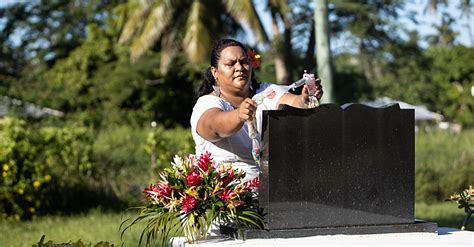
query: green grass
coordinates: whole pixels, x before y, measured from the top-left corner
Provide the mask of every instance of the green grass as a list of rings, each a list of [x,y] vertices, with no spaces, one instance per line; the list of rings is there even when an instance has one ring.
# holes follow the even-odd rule
[[[445,131],[420,132],[416,134],[415,139],[415,198],[417,202],[441,202],[448,198],[450,194],[461,191],[474,184],[474,129],[468,129],[458,135]]]
[[[438,224],[439,227],[449,227],[456,228],[460,229],[462,225],[466,215],[463,209],[458,209],[456,203],[449,201],[450,202],[445,202],[429,204],[423,203],[415,203],[415,218],[426,221],[434,222]],[[472,216],[470,222],[467,226],[467,230],[474,231],[474,219]]]
[[[21,222],[14,222],[0,221],[0,246],[31,246],[39,241],[42,235],[45,235],[45,242],[52,240],[55,244],[73,242],[80,240],[84,243],[93,245],[101,241],[120,246],[120,236],[119,227],[122,221],[122,217],[128,217],[132,214],[122,215],[121,213],[103,212],[99,210],[93,210],[89,213],[75,216],[55,216],[39,217],[31,221]],[[139,228],[134,228],[125,234],[124,241],[124,246],[137,246],[141,232]]]
[[[45,242],[51,240],[57,244],[82,240],[82,242],[95,244],[101,241],[106,241],[116,246],[120,246],[120,239],[119,226],[122,220],[122,213],[102,212],[99,210],[93,210],[89,213],[75,216],[56,216],[40,217],[31,221],[25,222],[0,222],[0,246],[31,246],[39,241],[42,235],[46,235]],[[463,210],[457,208],[455,202],[444,202],[432,204],[417,203],[415,207],[415,218],[438,223],[439,227],[447,227],[460,228],[465,216]],[[131,231],[126,233],[124,246],[137,246],[140,234],[140,229],[135,228]],[[474,220],[469,223],[467,230],[474,231]],[[127,214],[126,218],[133,214]]]
[[[417,167],[428,167],[438,172],[444,172],[448,170],[457,170],[463,166],[474,166],[474,141],[474,128],[465,130],[460,134],[454,134],[448,131],[442,131],[442,130],[427,132],[418,132],[415,136],[415,146],[416,153],[415,158]]]

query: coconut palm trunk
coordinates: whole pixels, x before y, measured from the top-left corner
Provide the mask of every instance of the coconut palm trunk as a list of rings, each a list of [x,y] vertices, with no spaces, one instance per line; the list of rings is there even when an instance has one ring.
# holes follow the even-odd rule
[[[288,85],[292,82],[291,59],[292,46],[291,41],[291,25],[287,17],[288,11],[288,5],[287,1],[269,0],[268,3],[272,20],[272,28],[273,34],[272,45],[275,52],[274,65],[275,63],[276,80],[278,84]],[[278,18],[283,22],[284,30],[282,34],[280,31],[278,25]]]
[[[330,43],[328,23],[328,0],[315,0],[315,12],[314,16],[316,29],[316,48],[317,66],[318,76],[322,82],[324,93],[321,102],[326,103],[336,102],[335,101],[332,72],[332,65],[330,47]]]

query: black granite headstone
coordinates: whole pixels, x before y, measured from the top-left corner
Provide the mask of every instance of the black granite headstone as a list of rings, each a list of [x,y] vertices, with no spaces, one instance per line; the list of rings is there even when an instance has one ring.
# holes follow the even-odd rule
[[[325,104],[315,109],[298,109],[286,106],[283,110],[265,111],[263,119],[262,152],[259,203],[266,213],[267,231],[246,231],[244,238],[262,238],[307,236],[323,234],[352,234],[419,231],[434,232],[438,229],[436,224],[415,222],[414,215],[414,109],[402,109],[396,104],[380,108],[374,108],[360,104],[351,104],[340,107],[334,104]]]

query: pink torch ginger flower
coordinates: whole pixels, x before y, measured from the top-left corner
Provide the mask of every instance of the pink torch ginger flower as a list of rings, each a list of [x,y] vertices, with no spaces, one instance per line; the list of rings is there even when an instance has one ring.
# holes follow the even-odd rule
[[[225,187],[223,191],[218,194],[219,198],[223,201],[227,201],[232,199],[236,197],[238,195],[232,190],[227,190]]]
[[[198,167],[204,171],[205,172],[207,172],[209,168],[209,163],[212,159],[211,157],[211,153],[206,151],[205,153],[201,154],[198,164]]]
[[[219,164],[213,160],[211,160],[211,165],[214,170],[216,170],[218,168]]]
[[[247,181],[247,185],[246,188],[249,189],[254,189],[258,188],[258,187],[260,184],[259,178],[257,177],[253,179],[248,182]]]
[[[149,198],[153,199],[155,203],[158,203],[160,198],[167,198],[170,196],[171,192],[171,188],[166,184],[162,182],[159,182],[155,185],[150,185],[150,187],[149,188],[145,188],[143,192],[147,194],[145,195]]]
[[[159,182],[154,185],[151,184],[149,188],[146,188],[142,191],[144,192],[148,195],[146,196],[149,197],[152,195],[156,195],[160,197],[169,197],[169,196],[171,193],[171,188],[166,184],[162,182]]]
[[[195,206],[196,206],[197,202],[195,198],[191,196],[186,196],[182,203],[182,211],[186,213],[190,212]]]
[[[225,173],[221,174],[221,179],[224,185],[229,183],[234,177],[234,173],[232,169],[230,169]]]
[[[197,186],[201,184],[202,180],[202,179],[199,174],[195,172],[190,172],[186,177],[186,181],[189,186]]]

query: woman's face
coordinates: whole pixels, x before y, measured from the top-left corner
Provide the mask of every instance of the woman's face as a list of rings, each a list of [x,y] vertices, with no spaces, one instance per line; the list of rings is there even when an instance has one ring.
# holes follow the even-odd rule
[[[231,46],[224,48],[221,52],[217,68],[213,68],[212,70],[214,77],[219,85],[221,92],[225,94],[230,94],[248,97],[250,90],[251,68],[248,56],[241,47],[237,46]]]

